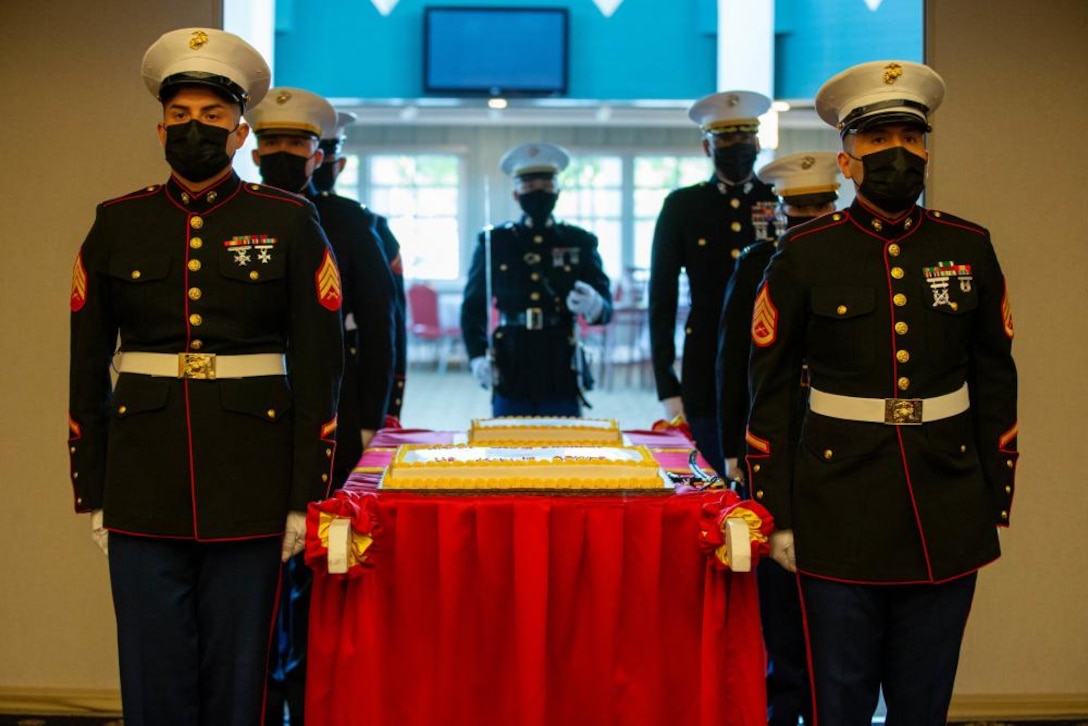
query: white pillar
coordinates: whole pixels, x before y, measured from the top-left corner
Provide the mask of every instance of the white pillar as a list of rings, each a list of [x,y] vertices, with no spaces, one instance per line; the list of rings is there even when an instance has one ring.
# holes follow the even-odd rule
[[[275,85],[274,63],[275,43],[275,0],[223,0],[223,29],[241,37],[260,52],[273,71],[272,84]],[[251,150],[255,148],[255,136],[252,133],[244,146],[236,152],[234,159],[234,168],[242,179],[260,182],[259,168],[251,160]]]
[[[732,90],[748,90],[762,93],[773,99],[774,75],[774,33],[775,27],[774,0],[718,0],[717,90],[721,91]],[[763,149],[776,149],[778,144],[778,114],[773,110],[761,117],[759,138]]]

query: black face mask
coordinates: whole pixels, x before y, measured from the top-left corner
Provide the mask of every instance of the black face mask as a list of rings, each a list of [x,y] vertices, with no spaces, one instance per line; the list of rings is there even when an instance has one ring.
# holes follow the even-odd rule
[[[337,165],[337,161],[333,161],[325,163],[316,169],[312,175],[311,180],[318,192],[332,192],[335,184],[336,178],[335,169]]]
[[[914,204],[924,188],[926,163],[926,159],[910,152],[899,146],[864,155],[861,159],[863,166],[863,180],[857,189],[863,197],[881,210],[894,214],[907,210]]]
[[[739,182],[749,177],[758,154],[758,149],[755,144],[737,143],[724,147],[715,147],[713,151],[714,165],[719,174],[730,182]]]
[[[541,190],[535,190],[523,194],[519,194],[518,201],[525,214],[530,217],[535,225],[544,225],[552,214],[558,198],[558,193]]]
[[[311,157],[303,157],[287,152],[276,152],[269,154],[261,155],[259,165],[261,177],[265,184],[293,193],[298,193],[303,190],[309,179],[305,167]]]
[[[183,179],[194,182],[202,182],[216,175],[231,164],[231,156],[226,153],[226,142],[231,130],[191,120],[185,123],[166,126],[165,158],[172,169]]]

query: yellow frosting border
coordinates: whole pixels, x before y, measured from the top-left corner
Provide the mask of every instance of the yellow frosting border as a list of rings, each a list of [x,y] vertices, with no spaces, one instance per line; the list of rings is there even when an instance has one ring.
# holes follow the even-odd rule
[[[470,444],[484,444],[500,446],[509,444],[516,445],[551,442],[561,442],[568,445],[595,445],[600,444],[622,446],[623,438],[618,422],[614,419],[591,419],[555,416],[513,416],[473,419],[466,435]],[[563,420],[563,426],[533,424],[534,421],[550,421]],[[605,426],[588,425],[591,421]],[[485,427],[485,422],[499,423]],[[540,438],[531,438],[536,433]]]
[[[488,475],[487,469],[509,468],[544,471],[550,462],[499,459],[495,460],[406,462],[405,458],[415,450],[461,450],[474,447],[463,445],[421,445],[408,444],[399,446],[382,481],[382,487],[390,489],[451,490],[664,490],[667,484],[659,474],[660,466],[646,446],[615,447],[638,452],[637,460],[616,461],[600,457],[560,457],[561,463],[573,466],[583,464],[593,467],[624,467],[633,470],[632,475],[608,478],[567,475],[534,479],[529,477],[502,475]],[[429,472],[425,478],[396,476],[398,471]],[[470,471],[480,472],[481,476],[473,478],[452,475]],[[555,448],[554,446],[538,447],[522,445],[515,448]]]

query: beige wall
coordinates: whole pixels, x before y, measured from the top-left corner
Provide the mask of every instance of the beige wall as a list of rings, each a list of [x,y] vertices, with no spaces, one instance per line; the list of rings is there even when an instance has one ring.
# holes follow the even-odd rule
[[[90,545],[88,516],[74,516],[64,442],[66,429],[68,296],[75,254],[93,219],[96,202],[166,178],[154,126],[162,115],[141,81],[140,64],[144,50],[161,32],[188,25],[220,26],[220,0],[87,2],[80,0],[4,0],[0,5],[1,119],[0,199],[4,199],[0,275],[0,333],[7,362],[0,377],[0,533],[0,708],[15,695],[33,696],[42,689],[87,690],[85,703],[98,706],[97,692],[117,693],[116,647],[106,559]]]
[[[984,571],[966,641],[955,702],[959,713],[1057,712],[1064,708],[1088,715],[1088,575],[1082,561],[1088,554],[1088,441],[1088,388],[1084,371],[1088,319],[1080,312],[1088,267],[1088,244],[1080,239],[1088,221],[1080,180],[1088,161],[1083,130],[1088,108],[1083,70],[1088,66],[1088,3],[1076,0],[927,0],[929,60],[948,80],[949,98],[937,117],[930,204],[988,225],[1009,278],[1018,333],[1015,349],[1021,372],[1022,459],[1012,528],[1002,536],[1006,557]],[[5,200],[0,273],[0,329],[8,362],[0,382],[0,530],[4,534],[0,557],[0,709],[64,698],[77,708],[115,707],[117,682],[114,635],[106,562],[89,541],[87,517],[73,516],[65,452],[67,299],[72,261],[99,201],[164,178],[153,131],[158,109],[142,86],[137,67],[145,46],[164,30],[185,25],[218,25],[220,1],[206,0],[181,4],[162,0],[97,3],[57,0],[0,2],[0,26],[7,30],[0,52],[3,161],[0,165],[0,196]]]
[[[1088,266],[1088,246],[1084,239],[1088,213],[1082,178],[1088,159],[1084,120],[1088,117],[1088,89],[1081,72],[1088,64],[1088,4],[1080,0],[927,0],[927,61],[945,77],[949,92],[935,122],[929,204],[982,223],[989,228],[1009,283],[1017,336],[1013,346],[1020,374],[1021,457],[1011,528],[1001,537],[1005,556],[983,572],[966,638],[957,687],[957,702],[964,710],[989,700],[1065,702],[1088,715],[1088,569],[1084,564],[1088,547],[1088,381],[1088,319],[1083,312]]]

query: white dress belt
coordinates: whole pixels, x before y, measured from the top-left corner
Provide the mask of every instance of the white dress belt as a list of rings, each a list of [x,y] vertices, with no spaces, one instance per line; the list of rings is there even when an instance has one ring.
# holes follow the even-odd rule
[[[810,389],[809,407],[815,413],[835,418],[864,422],[881,423],[892,425],[917,425],[951,417],[966,411],[969,407],[968,385],[964,383],[958,390],[948,394],[926,399],[893,398],[885,399],[853,397],[827,393],[814,388]]]
[[[120,352],[116,359],[117,372],[163,377],[198,379],[233,379],[260,376],[286,376],[285,355],[276,353],[233,355],[225,355],[194,353],[180,353],[176,354],[141,352]]]

